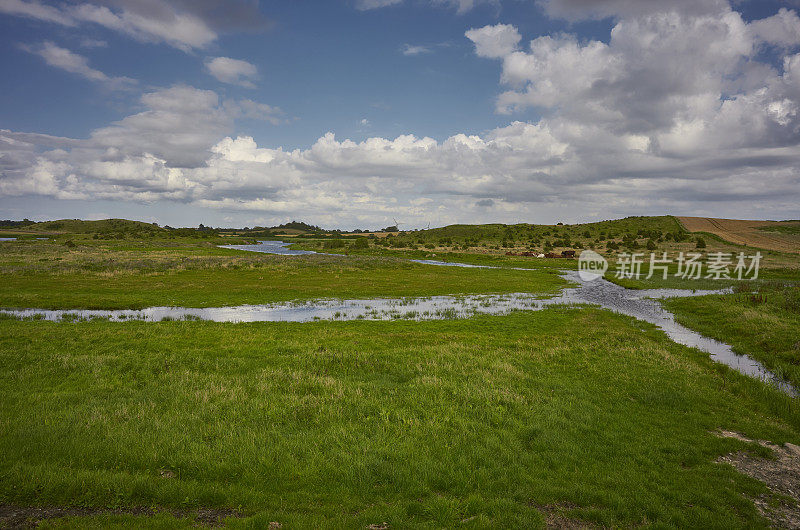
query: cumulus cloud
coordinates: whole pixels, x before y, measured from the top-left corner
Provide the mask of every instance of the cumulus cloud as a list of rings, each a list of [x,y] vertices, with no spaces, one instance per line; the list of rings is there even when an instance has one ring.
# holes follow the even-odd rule
[[[129,77],[111,77],[101,71],[90,67],[88,59],[67,49],[58,46],[51,42],[45,42],[41,44],[33,46],[23,45],[22,48],[27,51],[43,58],[48,65],[73,73],[92,81],[102,83],[111,88],[119,89],[131,86],[137,82]]]
[[[270,22],[258,11],[258,4],[247,0],[99,0],[80,3],[60,2],[54,5],[44,4],[35,0],[0,0],[0,13],[43,21],[64,26],[76,26],[89,23],[99,25],[144,42],[165,43],[185,51],[206,47],[216,40],[220,31],[249,30],[265,28]]]
[[[466,37],[475,44],[476,54],[481,57],[492,58],[500,58],[509,54],[516,50],[521,38],[521,36],[515,27],[511,25],[501,24],[474,29],[470,29],[465,33]]]
[[[258,74],[256,66],[246,61],[224,57],[207,58],[205,65],[206,71],[218,80],[225,83],[239,85],[248,88],[255,88],[254,79],[256,79]]]
[[[786,47],[796,46],[800,39],[800,19],[795,11],[781,8],[776,15],[760,20],[755,21],[751,24],[751,28],[755,36],[764,42],[775,45]]]
[[[180,85],[144,94],[140,102],[145,110],[93,131],[88,139],[82,140],[0,130],[0,195],[40,194],[61,198],[110,198],[145,201],[161,199],[185,200],[200,183],[191,176],[201,174],[204,167],[220,153],[220,140],[230,134],[237,118],[270,119],[277,109],[249,100],[221,100],[215,92]]]
[[[544,36],[524,42],[517,28],[503,24],[468,31],[478,56],[496,59],[502,66],[497,111],[514,115],[534,107],[541,118],[531,123],[512,118],[508,125],[477,135],[455,134],[442,140],[412,135],[354,141],[328,133],[303,150],[260,145],[254,138],[237,130],[236,120],[252,116],[280,123],[282,114],[273,107],[248,100],[223,100],[214,92],[179,85],[143,96],[141,111],[95,131],[85,141],[0,131],[0,195],[36,194],[62,198],[104,198],[135,201],[172,200],[225,211],[255,211],[265,217],[287,215],[341,223],[397,217],[410,224],[565,217],[592,218],[652,212],[762,217],[765,203],[774,217],[796,217],[800,192],[800,41],[794,34],[796,12],[789,10],[750,23],[726,5],[711,13],[676,2],[673,9],[641,9],[618,15],[606,40],[584,40],[568,34]],[[778,61],[764,62],[765,46]],[[621,13],[623,2],[606,2]]]

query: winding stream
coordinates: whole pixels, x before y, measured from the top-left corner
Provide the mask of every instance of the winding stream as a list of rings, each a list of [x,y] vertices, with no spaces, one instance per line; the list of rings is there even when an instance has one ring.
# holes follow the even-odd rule
[[[283,255],[300,255],[317,254],[315,251],[297,250],[286,248],[292,243],[285,243],[281,241],[260,241],[259,244],[247,245],[221,245],[218,247],[223,248],[256,252],[263,253]]]
[[[87,320],[97,318],[119,321],[137,320],[150,321],[193,319],[221,322],[251,322],[274,321],[306,322],[322,320],[426,320],[464,318],[480,314],[500,315],[519,310],[536,311],[555,304],[587,304],[594,305],[650,323],[663,330],[673,342],[706,351],[714,361],[722,363],[746,375],[770,382],[792,396],[798,396],[797,391],[787,383],[779,379],[758,362],[748,356],[734,353],[729,345],[704,336],[676,322],[674,316],[657,301],[662,298],[696,296],[729,292],[728,290],[628,289],[601,278],[585,282],[576,271],[562,271],[562,276],[575,285],[564,289],[556,296],[544,299],[528,293],[515,293],[500,295],[474,295],[338,300],[318,300],[270,304],[204,308],[154,307],[138,310],[52,310],[30,309],[0,311],[13,318],[59,321]],[[287,249],[288,243],[270,241],[255,245],[231,245],[224,248],[288,255],[314,254],[316,252]],[[427,260],[411,260],[426,265],[478,268],[499,268],[490,266]]]

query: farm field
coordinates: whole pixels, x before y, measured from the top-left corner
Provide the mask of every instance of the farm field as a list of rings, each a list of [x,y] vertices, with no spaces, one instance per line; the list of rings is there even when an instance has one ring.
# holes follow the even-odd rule
[[[705,351],[677,344],[652,324],[595,307],[554,305],[542,310],[462,319],[418,320],[224,323],[204,321],[114,322],[102,319],[53,322],[0,315],[0,526],[168,528],[208,524],[237,528],[574,527],[793,527],[800,519],[800,500],[786,484],[800,459],[800,401],[778,389],[713,361]],[[531,258],[512,254],[539,244],[569,241],[578,251],[593,246],[611,260],[626,249],[647,252],[648,241],[660,251],[734,252],[742,246],[707,235],[703,247],[672,217],[652,217],[579,225],[467,225],[375,237],[333,237],[303,232],[291,236],[292,246],[322,252],[303,256],[283,256],[220,248],[222,244],[252,242],[268,229],[223,233],[213,230],[169,229],[124,221],[31,225],[7,234],[20,240],[0,242],[0,308],[140,308],[158,305],[212,307],[339,298],[385,298],[514,293],[553,296],[569,284],[560,271],[577,268],[577,260]],[[763,274],[755,281],[620,279],[616,283],[633,288],[734,288],[732,293],[665,300],[678,322],[757,360],[786,382],[800,388],[799,261],[794,253],[764,250]],[[493,267],[472,268],[425,265],[408,259],[432,259]]]
[[[716,235],[723,239],[736,244],[784,252],[800,252],[800,221],[789,221],[781,222],[707,218],[701,217],[677,217],[682,225],[691,232],[704,232]]]

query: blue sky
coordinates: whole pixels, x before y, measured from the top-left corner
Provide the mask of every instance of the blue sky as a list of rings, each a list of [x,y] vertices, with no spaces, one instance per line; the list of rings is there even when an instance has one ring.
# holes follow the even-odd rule
[[[468,29],[502,21],[514,21],[520,30],[531,37],[569,29],[569,22],[548,20],[534,2],[512,2],[498,7],[487,3],[459,16],[452,8],[411,3],[363,11],[354,8],[353,2],[320,1],[316,2],[273,2],[259,7],[272,24],[261,32],[224,34],[209,48],[186,53],[165,44],[142,43],[98,25],[77,30],[10,16],[0,17],[4,69],[16,73],[0,79],[3,98],[0,117],[5,128],[74,137],[86,137],[92,130],[127,115],[138,100],[137,93],[112,94],[80,76],[52,68],[18,46],[48,40],[88,57],[92,66],[110,75],[135,78],[144,86],[161,87],[182,83],[279,105],[294,121],[279,128],[258,123],[248,123],[243,130],[266,143],[297,148],[307,147],[328,130],[358,140],[371,135],[394,136],[410,133],[442,139],[460,131],[475,134],[509,123],[507,117],[495,115],[492,100],[498,89],[499,64],[476,57],[471,43],[463,34]],[[260,71],[256,90],[223,84],[204,72],[203,59],[208,56],[227,56],[252,62]],[[580,35],[605,35],[612,26],[609,21],[579,24]],[[412,56],[402,55],[405,45],[424,46],[431,51]],[[85,38],[105,42],[108,46],[88,49],[80,44]],[[520,117],[536,120],[535,110]],[[371,122],[368,128],[359,123],[364,117]]]
[[[582,221],[629,215],[672,213],[740,217],[798,217],[799,73],[792,69],[800,41],[800,24],[791,2],[581,0],[436,0],[291,2],[124,0],[49,2],[0,0],[0,33],[3,73],[0,85],[0,218],[130,217],[177,225],[254,225],[301,219],[328,226],[376,227],[398,217],[411,227],[459,222]]]

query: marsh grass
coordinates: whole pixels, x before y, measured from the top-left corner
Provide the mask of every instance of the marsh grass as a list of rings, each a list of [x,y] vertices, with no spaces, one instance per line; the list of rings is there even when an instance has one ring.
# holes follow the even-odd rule
[[[690,298],[672,299],[664,301],[665,306],[676,315],[676,320],[682,324],[701,333],[731,345],[735,352],[750,355],[775,372],[800,389],[800,305],[797,301],[800,296],[800,286],[794,283],[780,282],[764,282],[755,286],[753,291],[744,290],[728,295],[718,295]]]
[[[0,253],[0,267],[4,280],[0,286],[0,307],[56,309],[137,309],[150,306],[209,307],[329,298],[409,297],[466,293],[529,292],[552,293],[566,282],[548,271],[499,271],[427,266],[395,258],[360,256],[341,257],[322,255],[296,256],[276,256],[202,246],[202,242],[169,242],[163,244],[128,248],[133,242],[123,245],[106,243],[81,246],[76,252],[51,243],[30,242],[7,253]]]

